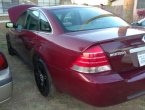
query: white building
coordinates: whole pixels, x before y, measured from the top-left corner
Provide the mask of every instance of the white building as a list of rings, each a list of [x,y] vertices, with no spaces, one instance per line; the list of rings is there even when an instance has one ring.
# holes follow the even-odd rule
[[[71,0],[72,4],[76,4],[81,5],[85,4],[93,6],[96,6],[101,4],[106,5],[108,4],[108,0]]]

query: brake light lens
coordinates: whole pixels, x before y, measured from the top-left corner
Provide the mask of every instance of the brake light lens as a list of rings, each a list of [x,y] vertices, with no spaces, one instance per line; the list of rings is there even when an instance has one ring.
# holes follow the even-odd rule
[[[3,54],[1,52],[0,55],[0,70],[5,69],[7,67],[8,67],[7,61],[6,60]]]
[[[71,68],[76,71],[84,73],[97,73],[105,71],[107,71],[111,70],[111,67],[109,62],[104,52],[100,46],[96,46],[94,47],[93,47],[87,50],[81,55],[80,56],[72,65]]]

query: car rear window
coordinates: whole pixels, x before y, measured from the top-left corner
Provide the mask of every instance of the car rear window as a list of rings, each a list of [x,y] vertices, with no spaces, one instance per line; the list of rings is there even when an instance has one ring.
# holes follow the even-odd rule
[[[51,11],[52,13],[56,18],[63,28],[67,31],[80,31],[87,30],[100,29],[116,27],[129,26],[125,21],[120,18],[115,16],[112,14],[108,12],[98,8],[86,7],[82,7],[80,8],[66,8],[58,10],[53,10]]]

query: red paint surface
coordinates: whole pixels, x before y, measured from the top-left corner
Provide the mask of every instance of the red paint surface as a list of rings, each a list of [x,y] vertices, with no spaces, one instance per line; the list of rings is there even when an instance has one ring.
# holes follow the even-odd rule
[[[34,54],[38,54],[44,61],[47,65],[56,88],[63,92],[70,94],[78,99],[93,105],[98,106],[108,106],[120,103],[128,100],[127,97],[145,90],[145,67],[139,67],[137,59],[132,58],[130,52],[129,54],[129,49],[134,48],[141,47],[145,46],[145,44],[142,40],[143,35],[145,35],[145,31],[138,28],[128,27],[112,28],[96,30],[89,31],[75,32],[65,33],[57,21],[52,15],[42,8],[43,12],[46,14],[50,21],[53,29],[53,34],[49,34],[40,32],[33,32],[28,30],[24,30],[20,33],[15,30],[11,29],[8,33],[11,38],[12,43],[14,35],[17,40],[17,44],[13,45],[18,52],[22,55],[24,55],[25,60],[29,59],[25,56],[31,56],[32,59]],[[72,70],[70,67],[75,60],[85,51],[89,48],[94,46],[100,46],[104,51],[110,63],[112,69],[111,71],[91,74],[80,73]],[[120,51],[125,51],[127,55],[121,55],[110,57],[111,53],[119,52]],[[138,64],[134,64],[135,61]]]

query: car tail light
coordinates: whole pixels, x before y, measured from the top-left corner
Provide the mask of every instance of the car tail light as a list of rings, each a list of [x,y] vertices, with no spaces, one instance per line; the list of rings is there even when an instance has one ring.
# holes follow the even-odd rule
[[[100,72],[107,71],[111,70],[110,64],[104,52],[101,48],[100,46],[96,46],[94,47],[93,47],[87,50],[81,55],[79,57],[72,65],[71,68],[76,71],[84,73],[98,73]]]
[[[6,60],[3,54],[1,52],[0,55],[0,70],[5,69],[7,67],[8,67],[7,61]]]

